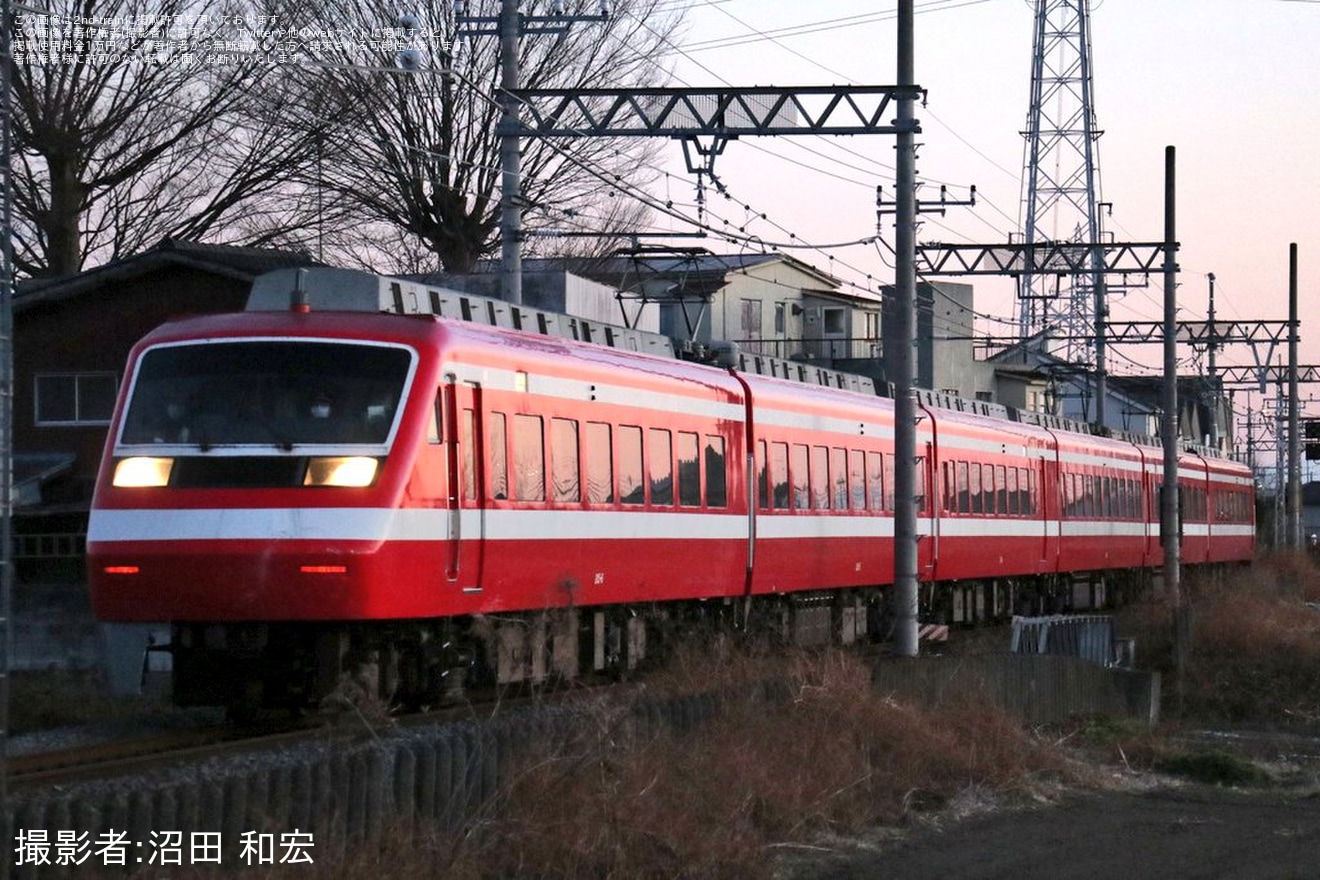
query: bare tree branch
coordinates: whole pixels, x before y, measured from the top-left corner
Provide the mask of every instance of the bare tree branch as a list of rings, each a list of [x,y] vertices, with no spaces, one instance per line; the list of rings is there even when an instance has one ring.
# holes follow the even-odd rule
[[[250,10],[227,0],[50,0],[47,43],[33,29],[19,33],[13,70],[16,266],[26,276],[57,276],[141,250],[168,236],[247,243],[295,238],[314,218],[294,181],[315,155],[314,143],[304,135],[273,128],[270,118],[254,113],[253,99],[278,72],[256,54],[245,57],[223,53],[219,40],[239,37]],[[75,30],[79,22],[106,22],[102,28]]]
[[[293,68],[278,93],[268,91],[272,113],[288,126],[309,126],[318,120],[334,120],[322,134],[323,160],[308,189],[319,187],[377,233],[388,226],[421,243],[432,256],[430,266],[417,266],[418,250],[400,248],[397,235],[380,238],[380,248],[364,242],[349,248],[354,259],[370,259],[374,268],[396,272],[404,261],[422,270],[468,271],[499,246],[499,171],[498,40],[488,35],[457,43],[448,4],[433,3],[414,11],[421,23],[411,40],[425,57],[423,72],[394,72],[396,49],[349,42],[308,48],[309,63]],[[608,23],[577,22],[560,35],[528,34],[520,40],[521,87],[662,85],[668,78],[656,59],[663,59],[679,21],[661,0],[620,0]],[[522,140],[522,190],[526,230],[560,227],[565,209],[585,209],[614,200],[600,177],[643,184],[639,171],[663,145],[646,139],[578,138],[551,142],[529,137]],[[333,0],[307,5],[307,0],[272,0],[284,26],[322,25],[365,35],[393,25],[400,8],[391,0]],[[497,16],[499,0],[473,0],[470,15]],[[524,15],[548,14],[548,3],[523,0]],[[569,12],[594,12],[595,4],[580,0]],[[453,76],[440,76],[437,68],[452,68]],[[595,215],[614,213],[605,207]]]

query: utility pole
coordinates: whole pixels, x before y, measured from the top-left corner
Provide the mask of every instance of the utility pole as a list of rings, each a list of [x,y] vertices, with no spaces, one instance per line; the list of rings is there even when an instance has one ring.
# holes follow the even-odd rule
[[[1172,609],[1178,694],[1182,696],[1185,679],[1184,673],[1190,646],[1189,622],[1181,591],[1178,477],[1179,417],[1177,386],[1176,292],[1177,282],[1175,204],[1175,148],[1167,145],[1165,157],[1165,230],[1164,297],[1163,399],[1164,417],[1162,426],[1163,468],[1161,516],[1161,539],[1163,547],[1163,589]]]
[[[503,113],[499,127],[502,185],[501,190],[501,265],[503,299],[514,304],[522,304],[522,273],[520,252],[522,229],[519,101],[514,94],[519,85],[519,62],[518,53],[519,15],[516,0],[502,0],[499,21],[501,88],[499,98]]]
[[[897,97],[895,291],[898,301],[893,313],[899,324],[893,337],[899,341],[898,351],[886,352],[895,386],[895,488],[894,555],[895,651],[899,656],[914,657],[918,655],[917,518],[917,489],[916,408],[913,387],[915,368],[915,224],[916,220],[915,185],[914,50],[914,0],[898,0]]]
[[[1298,316],[1298,245],[1291,242],[1289,250],[1289,318],[1288,423],[1287,521],[1288,546],[1294,549],[1303,548],[1301,518],[1301,438],[1299,409],[1298,364],[1299,323]]]
[[[501,174],[501,286],[503,298],[513,304],[522,304],[521,242],[522,238],[521,146],[523,99],[519,96],[520,67],[517,41],[525,33],[563,33],[572,23],[585,21],[600,22],[610,19],[610,0],[599,0],[599,13],[593,16],[567,15],[562,2],[552,2],[550,16],[524,16],[518,10],[518,0],[501,0],[498,16],[468,15],[468,0],[454,0],[455,38],[467,38],[480,35],[493,35],[499,38],[500,90],[497,100],[503,112],[496,131],[500,139]]]
[[[1208,374],[1210,385],[1211,403],[1210,446],[1218,451],[1220,447],[1218,419],[1220,411],[1220,395],[1216,359],[1218,344],[1215,322],[1215,273],[1208,273],[1209,292],[1208,297],[1208,320],[1210,341],[1208,345]]]

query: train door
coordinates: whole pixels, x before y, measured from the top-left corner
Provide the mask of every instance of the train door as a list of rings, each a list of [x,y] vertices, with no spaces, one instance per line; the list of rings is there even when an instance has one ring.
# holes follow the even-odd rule
[[[917,436],[917,461],[915,485],[917,499],[918,569],[918,579],[922,581],[933,581],[937,579],[936,569],[939,559],[940,537],[938,469],[936,451],[936,427],[927,410],[930,433],[930,437]]]
[[[1040,558],[1037,569],[1042,572],[1053,572],[1058,570],[1061,545],[1063,506],[1062,495],[1062,459],[1057,436],[1051,433],[1051,454],[1039,456],[1030,476],[1035,485],[1029,487],[1031,502],[1041,528]]]
[[[443,412],[445,435],[450,441],[447,445],[449,479],[448,556],[447,580],[471,591],[480,590],[483,584],[487,499],[485,467],[488,450],[481,386],[474,382],[459,382],[451,375],[446,377]]]

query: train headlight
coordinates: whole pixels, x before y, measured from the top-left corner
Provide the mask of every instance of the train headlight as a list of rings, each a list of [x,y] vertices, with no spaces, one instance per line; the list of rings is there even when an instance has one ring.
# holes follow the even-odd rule
[[[121,459],[116,465],[113,480],[113,486],[128,488],[157,487],[167,486],[174,462],[173,458],[138,456]]]
[[[363,487],[371,485],[375,478],[378,462],[375,458],[362,456],[310,458],[303,484],[307,486]]]

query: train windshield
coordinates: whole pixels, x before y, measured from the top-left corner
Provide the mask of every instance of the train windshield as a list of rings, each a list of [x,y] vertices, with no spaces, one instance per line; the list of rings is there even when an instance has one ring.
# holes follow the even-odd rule
[[[303,445],[385,444],[390,437],[412,362],[411,350],[394,346],[286,340],[242,341],[163,346],[149,350],[141,357],[120,440],[125,445],[163,443],[192,445],[204,450],[214,446],[273,446],[287,450]]]

